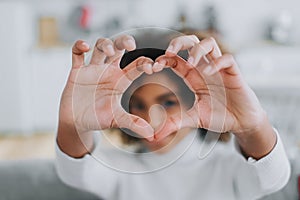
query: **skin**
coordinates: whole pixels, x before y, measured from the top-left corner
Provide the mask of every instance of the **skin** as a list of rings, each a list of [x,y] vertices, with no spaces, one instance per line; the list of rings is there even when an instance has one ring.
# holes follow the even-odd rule
[[[153,143],[153,148],[157,149],[169,142],[174,132],[195,128],[204,128],[218,132],[233,132],[245,156],[260,159],[269,153],[276,143],[276,135],[265,113],[253,92],[243,79],[235,61],[231,55],[222,55],[218,46],[213,38],[209,38],[199,41],[195,35],[177,37],[171,41],[165,54],[154,61],[144,57],[139,58],[122,70],[118,66],[125,49],[130,50],[135,49],[135,43],[133,38],[129,36],[122,36],[113,41],[106,39],[99,39],[95,46],[90,64],[84,67],[84,53],[91,49],[84,41],[77,41],[74,46],[72,55],[73,65],[61,100],[57,141],[62,151],[71,156],[77,158],[82,157],[93,149],[93,142],[90,131],[115,127],[128,128],[132,130]],[[139,112],[132,110],[132,114],[126,112],[120,104],[121,97],[131,83],[143,73],[152,74],[159,73],[164,67],[169,67],[184,80],[188,86],[195,94],[196,99],[194,105],[181,116],[177,113],[168,113],[164,123],[159,126],[153,126],[147,116],[147,111]],[[155,99],[160,94],[156,93],[150,98],[144,99],[139,96],[148,109],[150,105],[156,104]],[[181,50],[189,50],[188,63],[181,59],[177,54]],[[150,95],[144,91],[154,90],[154,85],[143,88],[144,94]],[[113,73],[114,79],[110,78]]]
[[[156,130],[157,130],[163,125],[164,121],[172,116],[179,114],[182,112],[186,112],[188,108],[182,96],[178,94],[179,90],[178,86],[174,81],[169,78],[167,73],[157,73],[149,76],[145,74],[140,82],[134,83],[132,87],[129,90],[137,85],[143,85],[136,90],[135,90],[129,102],[130,112],[131,113],[144,119]],[[191,130],[191,128],[183,128],[177,131],[174,131],[161,140],[157,140],[149,141],[144,139],[142,141],[151,151],[155,151],[157,153],[163,153],[167,152],[179,143]]]
[[[90,152],[93,147],[92,131],[116,127],[127,128],[141,134],[142,137],[152,140],[154,130],[145,120],[137,116],[127,113],[120,104],[119,100],[126,89],[130,85],[132,81],[139,77],[143,72],[136,69],[139,66],[146,67],[154,62],[151,59],[142,57],[136,60],[121,71],[119,67],[120,60],[125,50],[131,50],[135,49],[135,43],[132,37],[127,35],[118,38],[113,42],[107,39],[99,39],[95,45],[92,57],[88,66],[84,66],[84,53],[90,50],[89,45],[83,41],[77,41],[73,47],[72,52],[72,68],[69,75],[68,80],[63,92],[60,105],[57,143],[64,152],[73,157],[81,157]],[[110,78],[113,73],[114,79]]]

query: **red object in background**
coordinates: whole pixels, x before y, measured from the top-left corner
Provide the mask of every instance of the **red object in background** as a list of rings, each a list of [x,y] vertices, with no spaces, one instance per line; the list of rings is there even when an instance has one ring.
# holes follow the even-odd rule
[[[80,27],[84,29],[87,29],[89,27],[90,23],[91,14],[91,10],[89,6],[82,6],[81,9],[81,14],[79,22],[80,23]]]

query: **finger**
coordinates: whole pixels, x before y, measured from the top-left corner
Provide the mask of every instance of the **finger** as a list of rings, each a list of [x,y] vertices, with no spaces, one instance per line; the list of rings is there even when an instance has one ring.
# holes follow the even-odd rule
[[[152,59],[142,56],[140,61],[138,61],[137,67],[136,67],[138,71],[142,72],[146,72],[144,73],[151,75],[153,72],[153,68],[152,70],[154,62]]]
[[[221,51],[216,41],[213,37],[209,37],[211,38],[206,38],[202,40],[199,44],[200,45],[201,45],[207,55],[209,53],[210,56],[214,59],[218,58],[218,57],[222,56],[222,55]]]
[[[118,118],[114,119],[115,121],[116,127],[129,129],[130,130],[132,131],[136,134],[150,141],[153,141],[154,137],[154,131],[150,124],[148,123],[143,119],[135,115],[130,114],[124,111],[123,111]]]
[[[201,71],[199,71],[203,69],[198,69],[188,64],[185,60],[178,56],[170,57],[164,55],[159,57],[156,60],[156,62],[161,62],[162,60],[165,64],[164,68],[169,67],[173,70],[175,74],[176,74],[183,79],[185,83],[189,88],[190,90],[194,92],[200,90],[198,89],[202,90],[206,88],[206,84]]]
[[[144,65],[143,64],[142,69],[146,74],[151,75],[153,72],[152,65],[150,64],[146,64],[148,65]]]
[[[148,66],[152,67],[153,62],[152,59],[145,57],[142,57],[138,58],[126,66],[124,69],[116,68],[121,74],[120,75],[115,86],[115,89],[117,89],[120,91],[125,92],[128,87],[129,87],[131,83],[144,73],[145,68]]]
[[[236,75],[240,74],[240,72],[237,66],[237,64],[233,56],[229,54],[224,54],[224,55],[218,58],[203,69],[203,73],[209,76],[211,76],[222,70],[225,70],[226,73],[230,75]]]
[[[162,59],[158,62],[156,62],[153,64],[152,71],[156,73],[156,72],[160,72],[161,71],[166,67],[168,67],[167,62],[167,61]]]
[[[201,59],[203,58],[205,62],[205,63],[209,63],[209,60],[205,57],[206,53],[202,46],[200,44],[196,44],[195,46],[191,48],[189,52],[189,56],[187,61],[190,65],[195,66],[197,66]]]
[[[173,39],[170,43],[167,49],[166,50],[166,55],[169,56],[173,56],[177,54],[180,50],[186,50],[192,47],[198,43],[199,43],[199,40],[197,36],[193,35],[187,35],[185,36],[180,36],[176,38]]]
[[[99,38],[95,45],[94,49],[90,63],[92,64],[99,65],[105,63],[106,58],[110,56],[113,56],[115,53],[113,46],[113,42],[110,40],[105,38],[101,38],[100,40]]]
[[[84,53],[89,51],[90,47],[89,46],[85,41],[79,40],[77,41],[76,41],[72,48],[72,67],[74,68],[78,68],[83,66],[84,64]]]
[[[107,58],[106,61],[108,63],[113,63],[115,67],[116,66],[119,66],[120,62],[125,51],[125,50],[130,51],[135,50],[136,46],[135,41],[133,37],[129,35],[124,35],[120,36],[115,39],[113,44],[115,53],[114,55]]]
[[[180,57],[178,56],[170,57],[166,57],[168,56],[164,55],[159,57],[156,59],[156,62],[161,63],[163,63],[164,67],[168,67],[172,68],[174,72],[182,78],[184,79],[185,78],[193,71],[195,71],[196,72],[192,66],[188,65],[186,61]]]
[[[114,43],[115,49],[120,51],[125,50],[126,50],[130,51],[135,50],[136,46],[136,45],[135,41],[133,37],[129,35],[123,35],[119,37],[114,41]]]
[[[171,134],[179,130],[180,130],[179,122],[177,122],[177,120],[169,118],[164,124],[164,126],[163,126],[157,130],[156,131],[154,135],[154,139],[157,141],[161,141],[162,140]],[[178,121],[180,121],[179,118]]]
[[[199,62],[201,58],[205,58],[204,59],[208,58],[208,62],[209,60],[213,60],[218,58],[223,55],[222,54],[220,49],[217,43],[213,37],[209,37],[211,38],[206,38],[201,41],[193,47],[191,48],[189,56],[188,61],[191,65],[196,66]]]
[[[138,78],[143,72],[146,72],[147,74],[146,70],[151,71],[152,74],[152,69],[151,69],[153,64],[153,60],[149,58],[145,57],[140,57],[138,58],[126,66],[123,70],[123,71],[125,75],[128,79],[131,82]]]
[[[154,136],[155,140],[160,141],[167,137],[169,135],[183,128],[188,128],[186,127],[193,128],[197,128],[199,127],[198,123],[196,119],[198,118],[195,112],[189,111],[184,113],[183,113],[173,116],[172,116],[166,120],[166,122],[156,131]]]

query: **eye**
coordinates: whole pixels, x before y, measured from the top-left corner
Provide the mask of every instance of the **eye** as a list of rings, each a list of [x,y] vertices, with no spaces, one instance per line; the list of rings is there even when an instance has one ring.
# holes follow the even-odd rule
[[[136,103],[132,103],[130,106],[130,110],[137,110],[141,111],[145,109],[145,108],[144,104],[138,102]]]
[[[166,108],[170,108],[177,105],[177,101],[171,100],[165,100],[167,101],[163,101],[161,105],[165,108],[168,109]]]

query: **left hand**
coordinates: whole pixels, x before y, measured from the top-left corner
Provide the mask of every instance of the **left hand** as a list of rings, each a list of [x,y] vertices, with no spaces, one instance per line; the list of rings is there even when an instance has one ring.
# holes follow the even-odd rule
[[[170,43],[165,55],[157,58],[153,68],[154,73],[162,70],[163,66],[171,67],[175,73],[182,77],[187,85],[195,94],[195,101],[193,106],[186,113],[182,113],[175,116],[170,117],[155,134],[156,140],[161,140],[173,132],[185,127],[204,128],[216,132],[233,132],[237,136],[250,131],[259,129],[266,116],[256,96],[244,80],[232,55],[227,54],[222,55],[220,50],[216,42],[213,38],[209,38],[205,39],[200,42],[196,36],[191,35],[189,36],[181,36],[174,39]],[[180,50],[188,50],[189,54],[188,62],[176,55]]]

